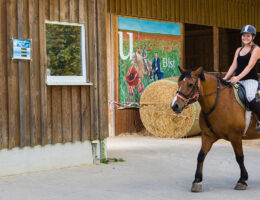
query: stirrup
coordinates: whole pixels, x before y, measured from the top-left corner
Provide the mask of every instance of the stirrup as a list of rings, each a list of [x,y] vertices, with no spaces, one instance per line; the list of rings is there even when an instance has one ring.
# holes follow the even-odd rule
[[[257,121],[257,125],[255,129],[256,131],[260,131],[260,121]]]

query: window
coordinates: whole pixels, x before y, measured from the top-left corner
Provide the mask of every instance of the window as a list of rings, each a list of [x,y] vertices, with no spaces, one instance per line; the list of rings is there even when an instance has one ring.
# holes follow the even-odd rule
[[[82,24],[59,22],[46,21],[46,40],[47,62],[47,72],[46,70],[47,81],[46,81],[48,85],[87,85],[86,72],[85,34],[85,26]]]

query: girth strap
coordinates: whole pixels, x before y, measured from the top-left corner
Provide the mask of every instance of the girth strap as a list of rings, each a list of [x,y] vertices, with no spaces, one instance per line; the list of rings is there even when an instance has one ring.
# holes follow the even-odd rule
[[[207,126],[210,131],[217,137],[217,136],[212,127],[211,124],[208,119],[208,116],[202,111],[203,116]]]
[[[217,105],[219,99],[220,87],[220,81],[217,77],[217,90],[215,102],[213,106],[211,108],[207,113],[204,113],[202,109],[201,111],[205,120],[207,126],[210,131],[218,138],[218,137],[214,131],[211,124],[208,119],[208,116],[213,112]]]

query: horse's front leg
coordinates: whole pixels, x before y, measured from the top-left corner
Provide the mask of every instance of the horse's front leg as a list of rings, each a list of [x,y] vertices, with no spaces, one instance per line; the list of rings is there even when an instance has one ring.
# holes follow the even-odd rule
[[[236,158],[236,160],[240,168],[240,177],[234,189],[239,190],[246,190],[247,186],[246,180],[247,182],[248,178],[248,174],[246,169],[244,165],[244,159],[242,143],[242,139],[236,138],[235,137],[234,141],[231,141],[232,146],[234,150]]]
[[[202,176],[203,163],[205,158],[207,154],[210,150],[213,144],[217,139],[214,136],[208,135],[202,132],[202,136],[201,137],[202,141],[202,145],[200,151],[198,155],[197,162],[197,167],[195,175],[195,180],[194,180],[192,185],[191,192],[201,192],[202,190],[202,180],[203,174]]]

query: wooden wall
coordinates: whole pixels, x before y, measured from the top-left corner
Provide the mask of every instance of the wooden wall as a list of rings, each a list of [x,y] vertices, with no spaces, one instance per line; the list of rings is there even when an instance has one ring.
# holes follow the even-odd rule
[[[106,1],[99,0],[1,0],[0,7],[0,88],[0,149],[8,148],[41,145],[99,139],[102,139],[108,136],[107,96],[106,47]],[[94,84],[92,86],[49,86],[45,85],[46,67],[45,20],[79,23],[85,24],[86,28],[87,79]],[[28,38],[32,39],[32,61],[11,61],[11,53],[10,38]]]
[[[139,132],[144,129],[144,125],[142,123],[140,116],[139,109],[135,108],[129,108],[127,109],[116,109],[115,112],[115,135],[117,136],[123,133],[127,133],[127,134],[131,133],[135,133]]]
[[[138,17],[158,19],[166,20],[170,21],[204,25],[221,27],[222,28],[227,28],[240,29],[246,24],[252,24],[256,26],[256,28],[260,30],[260,0],[141,0],[107,0],[108,4],[108,12],[122,15]]]

